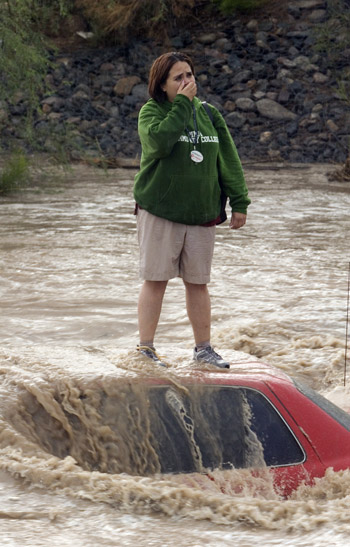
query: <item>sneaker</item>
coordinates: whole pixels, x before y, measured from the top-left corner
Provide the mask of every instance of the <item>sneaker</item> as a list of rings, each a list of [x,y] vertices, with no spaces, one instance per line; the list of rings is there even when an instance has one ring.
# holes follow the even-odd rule
[[[137,351],[158,365],[165,367],[167,367],[167,364],[166,364],[160,360],[158,356],[154,347],[145,346],[141,346],[137,345]]]
[[[230,364],[222,359],[222,357],[217,353],[214,350],[210,345],[206,347],[201,349],[197,351],[196,346],[194,349],[193,359],[198,362],[207,363],[212,364],[220,368],[230,368]]]

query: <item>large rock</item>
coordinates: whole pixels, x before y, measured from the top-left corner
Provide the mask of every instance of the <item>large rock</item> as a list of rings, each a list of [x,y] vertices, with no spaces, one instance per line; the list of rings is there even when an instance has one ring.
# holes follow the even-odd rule
[[[297,118],[297,115],[275,101],[267,98],[262,99],[257,101],[256,106],[258,111],[261,115],[274,120],[293,120]]]
[[[138,84],[133,87],[132,91],[132,95],[135,97],[136,101],[142,102],[146,102],[149,99],[148,86],[147,84]]]
[[[213,32],[210,33],[202,34],[201,35],[197,37],[197,41],[202,44],[204,45],[208,45],[214,43],[217,38],[217,34]]]
[[[139,76],[128,76],[118,80],[118,81],[114,87],[114,92],[117,96],[124,97],[132,92],[134,86],[141,83],[141,80]]]
[[[237,112],[232,112],[226,116],[226,122],[229,128],[237,129],[243,126],[246,121],[246,120],[245,116]]]
[[[254,111],[256,108],[255,102],[251,99],[247,97],[238,97],[235,102],[237,107],[237,108],[243,111]]]
[[[62,110],[65,106],[65,100],[61,97],[56,96],[58,95],[52,95],[48,97],[47,97],[40,102],[43,106],[44,111],[50,112],[52,108],[55,112]]]

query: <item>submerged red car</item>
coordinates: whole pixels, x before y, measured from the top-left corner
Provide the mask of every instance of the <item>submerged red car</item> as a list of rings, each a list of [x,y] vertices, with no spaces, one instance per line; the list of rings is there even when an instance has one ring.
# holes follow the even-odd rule
[[[247,362],[233,366],[229,372],[196,370],[174,382],[172,378],[168,383],[165,375],[148,383],[150,437],[158,457],[161,473],[181,473],[204,472],[215,469],[248,468],[258,471],[267,466],[272,474],[275,489],[280,495],[287,496],[303,482],[311,485],[314,478],[323,476],[327,468],[331,467],[336,471],[350,468],[350,415],[313,390],[272,367],[258,363]]]
[[[26,434],[46,450],[62,459],[71,454],[84,469],[112,473],[125,473],[141,476],[159,474],[180,474],[199,473],[214,480],[222,491],[239,492],[227,480],[227,470],[246,470],[240,474],[258,478],[267,474],[277,494],[288,496],[303,482],[310,485],[316,477],[322,477],[330,466],[336,471],[350,468],[350,415],[342,410],[313,390],[272,367],[258,362],[235,363],[230,370],[174,369],[154,368],[156,376],[150,377],[147,371],[119,377],[114,374],[104,377],[100,382],[86,380],[83,385],[68,391],[58,386],[54,393],[55,407],[60,406],[62,412],[52,417],[39,402],[34,404],[32,396],[25,395],[20,408],[27,405],[26,416],[32,415]]]

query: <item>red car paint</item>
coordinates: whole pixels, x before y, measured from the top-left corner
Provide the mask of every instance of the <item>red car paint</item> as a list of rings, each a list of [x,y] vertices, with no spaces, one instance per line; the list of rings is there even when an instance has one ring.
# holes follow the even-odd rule
[[[209,386],[238,387],[260,393],[268,401],[286,424],[301,447],[304,455],[300,463],[286,463],[269,466],[269,470],[273,477],[274,486],[277,492],[283,496],[288,497],[301,483],[312,484],[315,477],[323,477],[327,468],[331,467],[336,471],[345,469],[350,467],[350,416],[324,399],[326,405],[341,417],[342,424],[325,410],[298,389],[293,380],[285,374],[270,366],[259,362],[247,362],[234,364],[229,371],[212,371],[194,370],[176,380],[190,389],[190,385],[204,384]],[[166,377],[155,380],[157,384],[168,384]],[[278,439],[269,439],[271,443],[278,442]],[[251,470],[259,476],[260,470]],[[210,478],[214,479],[209,472]]]

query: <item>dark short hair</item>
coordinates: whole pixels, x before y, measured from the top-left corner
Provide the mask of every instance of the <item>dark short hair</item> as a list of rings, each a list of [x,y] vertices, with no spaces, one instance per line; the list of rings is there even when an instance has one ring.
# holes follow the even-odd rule
[[[194,75],[194,68],[192,60],[187,54],[179,52],[168,52],[157,58],[153,63],[150,70],[149,77],[148,90],[151,97],[158,102],[164,102],[167,98],[166,94],[162,89],[162,85],[164,85],[168,77],[169,72],[173,65],[179,61],[188,63]]]

